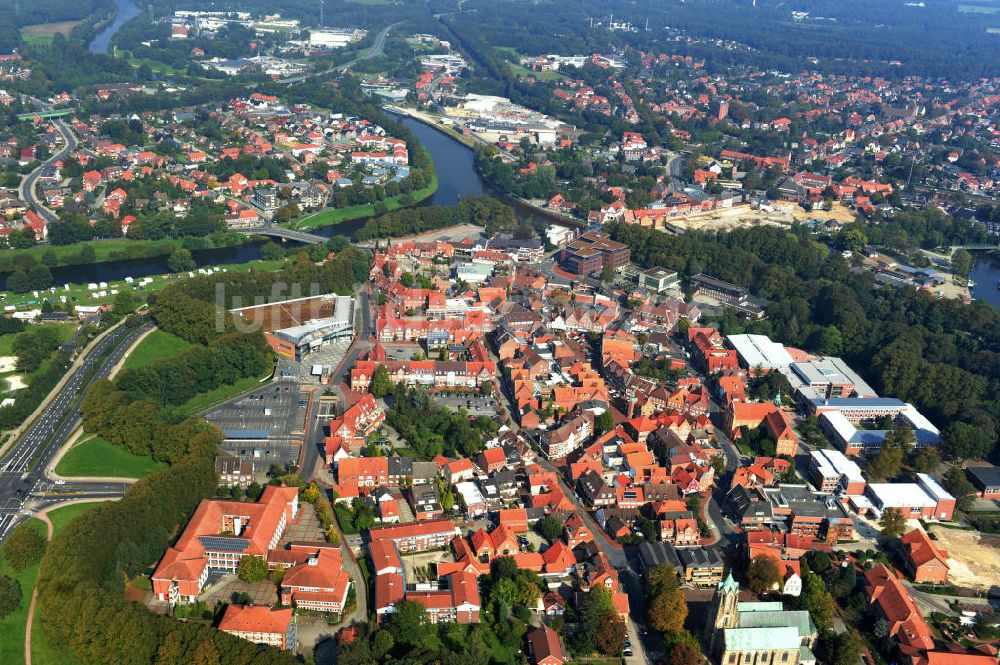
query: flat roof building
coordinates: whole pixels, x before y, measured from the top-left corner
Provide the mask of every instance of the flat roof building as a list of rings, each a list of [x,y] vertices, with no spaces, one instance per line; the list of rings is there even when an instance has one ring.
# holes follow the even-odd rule
[[[951,520],[955,507],[955,499],[938,484],[933,478],[926,474],[916,474],[917,483],[887,483],[869,484],[866,489],[866,494],[879,516],[888,508],[900,510],[906,519],[928,519]]]
[[[626,245],[612,240],[605,234],[595,231],[590,231],[570,242],[566,246],[560,253],[560,262],[565,269],[574,274],[582,276],[593,274],[602,271],[605,266],[614,270],[627,264],[630,258],[630,250]]]
[[[750,370],[759,368],[763,370],[770,370],[786,368],[793,363],[793,359],[782,344],[775,342],[765,335],[740,334],[727,336],[727,342],[736,350],[741,366]]]
[[[817,360],[793,363],[781,372],[787,377],[793,389],[800,400],[852,397],[875,398],[878,394],[840,358],[827,356]]]
[[[839,449],[847,455],[873,454],[879,451],[889,431],[883,430],[865,429],[857,426],[862,422],[887,417],[912,430],[915,437],[915,447],[920,448],[940,444],[940,434],[937,428],[911,404],[895,399],[880,398],[872,399],[850,399],[838,399],[810,400],[813,410],[819,414],[820,425]]]
[[[349,296],[334,296],[333,315],[311,320],[296,326],[275,330],[265,335],[268,344],[277,354],[300,360],[305,355],[334,340],[352,338],[354,334],[354,299]]]
[[[810,475],[817,489],[824,492],[832,492],[839,491],[846,495],[864,494],[865,480],[858,465],[846,457],[841,451],[829,450],[818,450],[810,452],[809,467]]]

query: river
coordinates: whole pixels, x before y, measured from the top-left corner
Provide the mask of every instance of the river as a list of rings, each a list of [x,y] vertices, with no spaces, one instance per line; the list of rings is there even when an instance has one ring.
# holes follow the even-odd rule
[[[410,117],[404,117],[399,120],[406,126],[428,151],[434,164],[438,179],[438,189],[433,195],[421,203],[421,205],[454,205],[462,198],[472,195],[482,195],[490,192],[474,166],[474,154],[471,149],[443,132]],[[370,218],[366,217],[309,230],[313,233],[328,237],[336,235],[352,235],[367,223]]]
[[[116,14],[111,22],[97,33],[91,42],[88,47],[89,51],[96,54],[106,54],[109,48],[111,39],[121,26],[125,23],[139,15],[141,11],[138,6],[129,0],[115,0],[116,8]]]
[[[442,132],[411,118],[401,120],[428,150],[437,171],[439,188],[423,205],[454,205],[461,198],[472,195],[482,195],[487,189],[475,168],[473,152],[466,146]],[[121,281],[126,277],[138,278],[172,272],[167,264],[167,256],[158,256],[153,258],[133,259],[112,262],[56,267],[50,268],[55,284]],[[244,263],[261,258],[259,242],[239,246],[193,251],[192,256],[199,267],[215,265]],[[311,230],[311,232],[329,237],[336,235],[352,235],[366,223],[369,218],[362,218]],[[7,274],[0,274],[0,289],[6,289]]]
[[[974,252],[975,263],[970,277],[976,285],[970,290],[975,299],[982,300],[1000,308],[1000,290],[998,286],[1000,282],[1000,258],[995,254],[984,252]]]

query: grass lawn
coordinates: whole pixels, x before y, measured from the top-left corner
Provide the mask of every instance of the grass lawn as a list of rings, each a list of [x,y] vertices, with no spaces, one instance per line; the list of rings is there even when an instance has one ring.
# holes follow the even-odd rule
[[[0,556],[0,574],[9,575],[19,582],[22,592],[22,600],[17,610],[0,621],[0,663],[14,663],[23,662],[24,654],[24,637],[28,606],[38,574],[39,566],[34,566],[20,573],[13,573]],[[36,621],[33,626],[32,647],[32,661],[34,665],[74,665],[77,661],[69,654],[56,649],[48,643],[40,621]],[[72,519],[94,507],[94,503],[68,505],[50,512],[49,517],[53,524],[54,533],[58,534]],[[46,531],[44,523],[37,519],[32,519],[27,523],[42,534]]]
[[[257,387],[261,386],[261,379],[271,374],[270,369],[263,377],[252,377],[241,379],[234,384],[221,386],[215,390],[197,395],[178,407],[178,411],[183,415],[190,416],[200,413],[216,405],[229,400],[242,393],[248,392]]]
[[[31,45],[46,45],[51,43],[55,34],[61,34],[68,37],[74,28],[83,21],[66,21],[60,22],[38,24],[25,26],[21,28],[21,35],[25,42]]]
[[[58,535],[67,524],[80,515],[94,508],[100,502],[89,502],[68,505],[54,510],[48,513],[49,518],[53,525],[54,535]]]
[[[62,284],[54,286],[54,293],[44,292],[46,297],[54,299],[64,296],[71,302],[89,305],[108,304],[113,302],[117,296],[111,294],[112,290],[131,292],[135,300],[144,301],[149,293],[160,290],[180,279],[187,278],[187,272],[150,276],[153,282],[143,287],[137,286],[137,282],[130,285],[123,280],[107,281],[107,287],[101,290],[106,292],[105,296],[92,297],[91,293],[98,293],[87,288],[87,284],[70,284],[67,291]],[[252,270],[274,271],[282,268],[285,264],[283,260],[266,261],[262,260],[254,260],[247,263],[216,266],[232,272],[240,272]],[[20,294],[9,292],[0,292],[0,298],[5,305],[26,306],[33,306],[38,304],[42,298],[42,292],[37,299],[32,293]]]
[[[12,348],[14,341],[19,333],[9,333],[11,334],[0,335],[0,356],[8,356],[12,355]]]
[[[88,246],[94,250],[95,256],[95,263],[107,262],[113,252],[136,252],[135,258],[171,253],[173,247],[182,245],[181,240],[166,238],[159,240],[132,240],[125,238],[109,238],[111,239],[93,240],[67,245],[37,245],[26,249],[8,250],[3,253],[13,261],[17,256],[29,255],[41,262],[43,254],[50,251],[55,254],[57,261],[55,265],[73,265],[83,247]]]
[[[533,71],[517,63],[511,62],[509,65],[512,72],[516,75],[525,78],[533,78],[545,81],[561,81],[569,78],[557,71]]]
[[[142,478],[167,466],[148,457],[134,455],[122,447],[111,443],[100,437],[84,435],[83,440],[71,448],[60,461],[55,470],[59,475],[70,477],[95,477],[102,476],[128,478]]]
[[[0,574],[7,575],[14,579],[19,583],[22,593],[22,599],[17,609],[0,622],[0,662],[7,663],[23,662],[25,625],[30,598],[38,575],[38,566],[34,566],[20,573],[15,573],[9,568],[4,560],[0,556]],[[45,525],[39,520],[33,519],[28,523],[41,533],[45,533]]]
[[[77,327],[77,323],[52,323],[44,325],[55,327],[58,331],[58,336],[61,341],[66,341],[72,337]],[[4,335],[0,335],[0,356],[8,356],[13,355],[12,347],[16,338],[23,333],[12,333]]]
[[[33,624],[32,641],[32,665],[76,665],[77,661],[70,652],[50,643],[41,621],[36,618]],[[95,507],[97,502],[74,504],[51,511],[48,515],[53,524],[54,535],[58,535],[63,528],[73,519]]]
[[[124,364],[124,369],[132,369],[146,366],[159,359],[175,356],[186,349],[190,348],[192,344],[183,339],[161,329],[156,329],[142,340],[128,355]]]

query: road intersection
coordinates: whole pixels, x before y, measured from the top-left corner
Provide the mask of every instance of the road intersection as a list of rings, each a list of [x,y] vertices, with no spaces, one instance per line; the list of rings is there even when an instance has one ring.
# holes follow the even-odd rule
[[[129,485],[125,482],[87,481],[64,481],[46,476],[47,466],[81,423],[80,405],[87,389],[94,381],[105,378],[138,337],[151,328],[153,323],[146,323],[136,327],[120,326],[107,333],[68,369],[68,376],[49,398],[45,407],[0,460],[0,543],[5,539],[10,530],[36,512],[70,500],[120,498]]]

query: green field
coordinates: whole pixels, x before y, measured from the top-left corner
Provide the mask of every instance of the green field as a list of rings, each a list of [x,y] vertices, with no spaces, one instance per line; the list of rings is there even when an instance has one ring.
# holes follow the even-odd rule
[[[512,73],[518,76],[526,78],[531,77],[539,80],[548,81],[559,81],[566,80],[568,77],[556,71],[544,71],[536,72],[512,61],[509,65]]]
[[[367,204],[336,209],[326,209],[291,222],[288,226],[295,229],[309,229],[332,225],[361,218],[375,216],[375,204]],[[436,170],[431,181],[427,186],[410,193],[414,200],[411,206],[430,198],[437,190],[439,185]],[[388,212],[408,207],[401,202],[405,195],[400,195],[383,200]],[[417,147],[421,150],[426,150],[421,146]]]
[[[38,574],[39,567],[35,566],[16,574],[12,572],[0,555],[0,574],[9,575],[18,581],[22,591],[22,600],[17,610],[0,621],[0,663],[13,663],[24,662],[24,641],[27,612],[31,596]],[[49,644],[41,623],[36,621],[33,626],[32,647],[32,665],[73,665],[77,662],[70,654],[59,651]],[[51,511],[49,517],[53,524],[54,533],[58,534],[72,519],[94,507],[95,503],[71,505]],[[42,534],[46,531],[44,523],[37,519],[32,519],[28,523]]]
[[[143,339],[135,348],[130,351],[125,361],[123,369],[132,369],[146,366],[159,359],[175,356],[186,349],[190,348],[192,344],[183,339],[161,329],[157,328]]]
[[[57,465],[55,470],[58,475],[69,477],[101,477],[142,478],[166,467],[164,463],[156,462],[152,458],[134,455],[122,447],[111,443],[100,437],[84,435],[79,443],[73,446],[62,458]]]
[[[55,34],[61,34],[67,38],[74,28],[82,22],[80,21],[65,21],[59,22],[39,24],[25,26],[21,28],[21,35],[25,42],[30,45],[47,45],[51,43]]]
[[[301,229],[308,229],[337,224],[342,222],[375,215],[374,203],[339,209],[326,209],[292,223],[291,227]],[[438,181],[436,171],[430,184],[423,188],[411,193],[416,204],[430,197],[437,191]],[[401,202],[402,195],[389,198],[384,201],[389,212],[405,207]]]
[[[187,278],[187,272],[150,276],[154,281],[144,287],[138,287],[137,282],[130,285],[122,280],[108,282],[106,289],[99,289],[107,292],[105,296],[92,297],[91,294],[99,291],[89,290],[86,284],[70,284],[68,291],[63,284],[55,286],[53,293],[44,292],[56,299],[64,295],[70,303],[88,305],[109,304],[113,302],[116,296],[111,294],[111,290],[130,291],[135,299],[142,301],[148,294],[162,289],[180,279]],[[256,260],[240,264],[227,264],[216,266],[227,271],[238,272],[253,270],[275,271],[284,266],[284,260]],[[19,307],[37,305],[42,300],[42,291],[37,299],[32,293],[20,294],[9,292],[0,292],[0,302],[6,305],[14,305]]]
[[[101,240],[93,240],[67,245],[37,245],[29,248],[8,250],[4,251],[4,259],[14,263],[19,256],[32,256],[36,261],[41,262],[43,255],[51,251],[56,256],[56,266],[77,264],[74,258],[78,256],[82,248],[88,246],[94,250],[96,264],[110,260],[111,253],[124,252],[135,252],[135,258],[139,258],[170,253],[174,247],[181,246],[181,241],[169,238],[158,240],[132,240],[124,238],[114,238]]]
[[[46,325],[56,328],[59,332],[59,340],[64,341],[69,340],[75,332],[77,328],[77,323],[51,323]],[[9,356],[13,354],[12,349],[15,339],[23,333],[10,333],[12,334],[0,335],[0,356]]]

